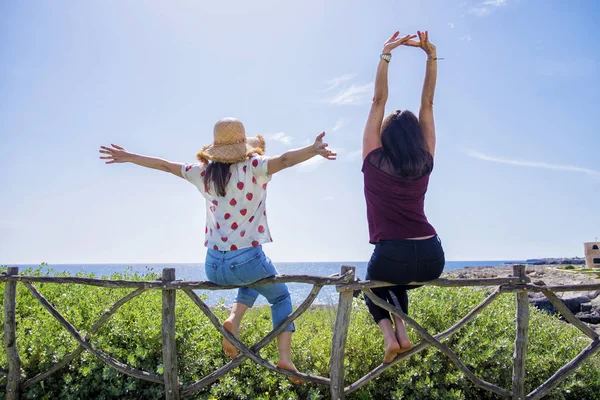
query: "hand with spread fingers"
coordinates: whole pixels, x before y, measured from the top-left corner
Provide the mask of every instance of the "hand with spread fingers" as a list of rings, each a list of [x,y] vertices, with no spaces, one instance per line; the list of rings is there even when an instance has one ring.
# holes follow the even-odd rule
[[[420,32],[422,31],[417,31],[418,36],[420,41],[410,40],[406,41],[403,45],[414,47],[418,47],[423,49],[430,58],[436,57],[436,46],[432,44],[429,40],[428,35],[428,31]]]
[[[119,163],[131,162],[131,153],[127,152],[123,147],[113,144],[110,145],[113,147],[100,146],[100,153],[108,155],[106,156],[101,156],[100,159],[109,160],[105,162],[106,164]]]
[[[325,132],[323,132],[317,136],[313,145],[313,149],[316,154],[321,156],[329,160],[336,160],[337,154],[327,148],[328,144],[327,143],[323,143],[323,139],[325,135]]]
[[[391,54],[391,51],[397,47],[407,43],[418,36],[414,35],[406,35],[399,38],[400,32],[396,31],[384,44],[383,49],[383,54]]]

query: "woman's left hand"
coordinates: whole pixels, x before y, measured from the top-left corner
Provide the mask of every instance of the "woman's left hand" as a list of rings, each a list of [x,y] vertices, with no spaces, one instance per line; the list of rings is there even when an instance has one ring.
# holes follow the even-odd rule
[[[325,136],[325,132],[318,135],[312,147],[315,154],[319,155],[329,160],[336,160],[337,154],[327,148],[328,144],[323,142],[323,137]]]
[[[405,44],[412,39],[418,37],[415,35],[406,35],[398,39],[399,34],[400,34],[398,30],[384,43],[383,50],[383,54],[391,54],[392,50],[401,45]]]

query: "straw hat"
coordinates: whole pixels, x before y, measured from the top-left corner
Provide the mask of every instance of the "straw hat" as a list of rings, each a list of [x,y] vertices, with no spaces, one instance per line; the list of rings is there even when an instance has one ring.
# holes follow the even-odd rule
[[[227,163],[234,163],[246,160],[255,153],[263,156],[265,147],[265,141],[263,137],[259,135],[255,137],[246,137],[244,126],[240,120],[233,118],[224,118],[216,122],[214,129],[214,140],[212,144],[204,147],[197,155],[198,160],[205,164],[209,161]]]

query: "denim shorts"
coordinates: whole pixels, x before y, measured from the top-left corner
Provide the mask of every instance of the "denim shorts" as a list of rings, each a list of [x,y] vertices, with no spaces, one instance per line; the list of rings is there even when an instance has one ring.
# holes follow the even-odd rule
[[[279,275],[271,260],[263,253],[262,246],[258,246],[231,251],[220,251],[212,249],[208,249],[206,257],[205,269],[208,280],[219,285],[245,285],[253,283],[262,279]],[[268,284],[252,287],[239,288],[236,301],[252,307],[259,294],[264,296],[270,304],[274,328],[292,313],[292,305],[291,298],[286,284],[282,283]],[[285,331],[295,331],[293,323],[286,327]]]

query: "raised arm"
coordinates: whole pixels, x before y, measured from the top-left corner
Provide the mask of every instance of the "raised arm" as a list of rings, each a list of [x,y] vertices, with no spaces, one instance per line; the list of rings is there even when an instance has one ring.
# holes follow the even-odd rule
[[[373,100],[363,135],[363,161],[369,153],[377,148],[381,147],[381,127],[385,110],[385,106],[388,96],[388,73],[389,61],[383,58],[380,58],[376,74]],[[416,35],[407,35],[398,39],[399,32],[395,32],[384,44],[382,55],[391,57],[391,51],[401,45],[416,37]]]
[[[428,41],[428,31],[422,32],[418,31],[419,38],[419,42],[411,41],[405,43],[410,46],[423,48],[427,55],[426,70],[422,92],[420,109],[419,114],[419,122],[430,154],[434,157],[436,141],[435,128],[433,112],[433,102],[437,76],[437,56],[436,47]]]
[[[268,162],[268,174],[271,175],[280,171],[306,161],[315,156],[319,155],[329,160],[335,160],[337,154],[327,148],[328,144],[322,142],[326,132],[321,132],[317,137],[313,144],[300,149],[292,150],[286,152],[278,156],[270,158]]]
[[[114,144],[111,144],[112,147],[101,146],[100,153],[107,155],[105,156],[101,156],[100,159],[108,160],[105,164],[121,163],[130,162],[148,168],[169,172],[179,177],[183,178],[181,172],[182,164],[168,161],[163,159],[145,156],[128,152],[124,148]]]

